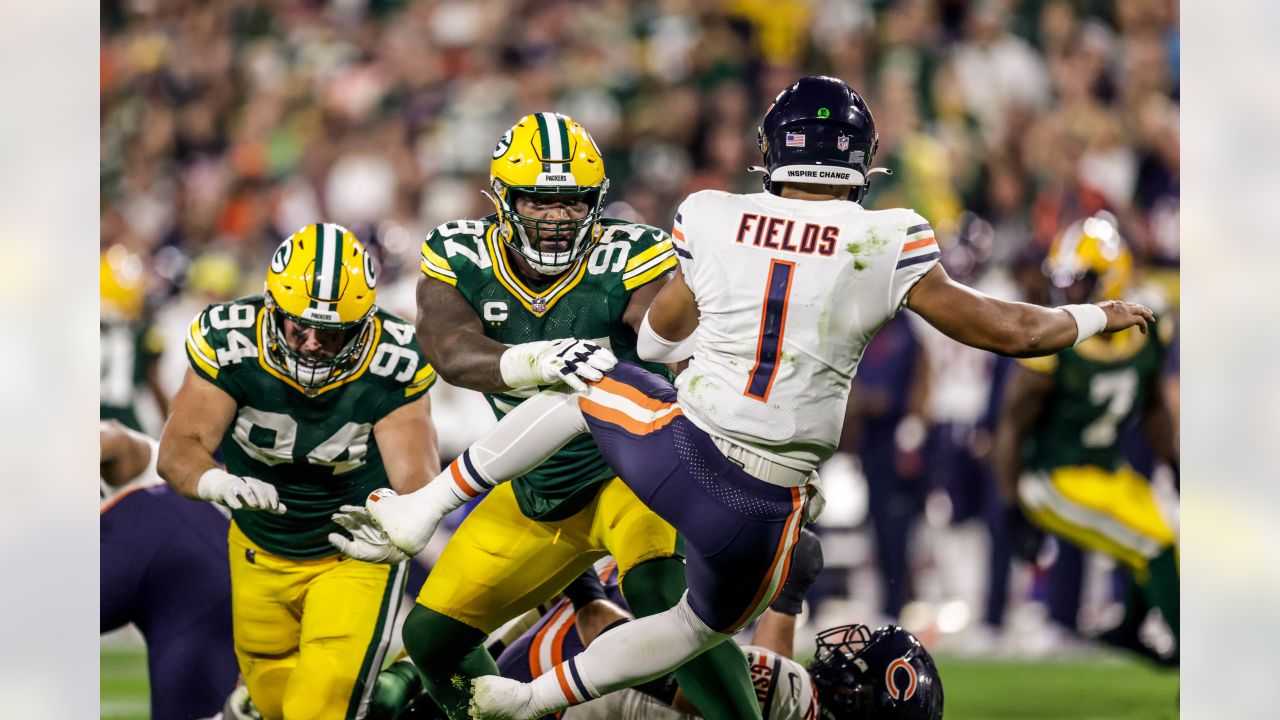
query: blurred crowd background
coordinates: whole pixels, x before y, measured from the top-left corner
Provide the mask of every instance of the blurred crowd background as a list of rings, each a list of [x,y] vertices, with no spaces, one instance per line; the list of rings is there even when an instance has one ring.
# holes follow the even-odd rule
[[[1179,10],[1177,0],[669,0],[644,2],[552,0],[104,0],[101,5],[101,245],[103,253],[103,395],[138,401],[136,422],[155,434],[186,366],[182,339],[191,317],[207,303],[261,291],[267,260],[276,243],[304,224],[327,220],[351,227],[381,258],[380,304],[412,318],[418,247],[429,229],[452,218],[483,216],[493,208],[484,195],[492,146],[520,115],[545,109],[569,114],[590,130],[604,154],[610,183],[606,214],[669,228],[678,201],[696,189],[758,190],[756,125],[774,95],[803,74],[835,74],[864,94],[882,137],[875,164],[894,171],[875,177],[867,207],[911,206],[933,222],[951,276],[999,296],[1048,302],[1041,262],[1051,241],[1069,224],[1103,209],[1113,214],[1135,258],[1134,294],[1170,317],[1177,317],[1179,245]],[[962,652],[1044,654],[1072,647],[1078,633],[1115,620],[1118,582],[1107,562],[1058,545],[1033,569],[1011,565],[1003,544],[989,464],[991,424],[1007,363],[980,351],[964,351],[907,313],[878,336],[859,372],[841,453],[822,470],[832,502],[821,524],[829,567],[811,595],[813,625],[897,620]],[[432,392],[446,460],[493,422],[480,397],[447,387]],[[1131,457],[1138,469],[1155,470],[1136,441]],[[1167,384],[1176,391],[1176,352]]]

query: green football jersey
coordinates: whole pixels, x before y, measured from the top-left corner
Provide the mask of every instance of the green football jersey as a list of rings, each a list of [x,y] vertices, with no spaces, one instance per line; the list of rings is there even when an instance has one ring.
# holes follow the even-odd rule
[[[633,291],[660,278],[676,266],[675,250],[668,234],[654,227],[607,218],[602,220],[603,231],[599,242],[572,267],[545,287],[534,287],[519,276],[497,234],[496,216],[445,223],[431,232],[422,247],[422,270],[426,275],[456,287],[480,316],[487,336],[508,345],[573,337],[593,341],[611,349],[619,359],[628,360],[671,378],[664,365],[641,362],[635,351],[636,333],[621,321]],[[538,468],[512,482],[520,509],[531,519],[552,521],[571,516],[591,501],[602,482],[615,475],[587,434],[576,438]],[[496,415],[500,418],[536,391],[485,394]]]
[[[1055,382],[1045,408],[1022,448],[1025,465],[1030,470],[1050,470],[1058,467],[1088,465],[1114,470],[1125,462],[1119,445],[1123,428],[1135,414],[1139,413],[1152,393],[1159,391],[1158,383],[1163,365],[1168,323],[1161,323],[1158,330],[1144,335],[1135,327],[1108,337],[1096,336],[1075,347],[1052,356],[1019,360],[1021,364],[1034,371],[1052,373]]]
[[[134,430],[143,431],[137,416],[136,404],[139,391],[145,381],[148,366],[162,353],[164,345],[160,333],[143,322],[113,321],[104,319],[100,323],[100,419],[116,419]]]
[[[363,505],[370,491],[389,485],[372,426],[398,408],[420,398],[436,380],[435,371],[419,353],[412,325],[388,312],[377,310],[370,339],[358,361],[310,396],[268,352],[263,296],[253,296],[210,306],[191,323],[186,343],[189,362],[194,371],[232,396],[238,404],[237,416],[220,443],[220,453],[229,473],[253,477],[275,486],[287,511],[282,516],[254,510],[232,510],[234,520],[250,539],[272,554],[290,558],[313,558],[335,554],[326,536],[339,528],[329,517],[345,504]]]

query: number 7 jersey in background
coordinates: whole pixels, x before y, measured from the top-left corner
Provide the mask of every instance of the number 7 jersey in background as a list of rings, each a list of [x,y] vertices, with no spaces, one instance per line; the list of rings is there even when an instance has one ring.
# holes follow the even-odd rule
[[[850,385],[869,339],[904,305],[909,289],[940,260],[939,250],[929,223],[909,209],[866,210],[854,202],[796,200],[765,193],[738,195],[706,190],[687,197],[676,216],[673,237],[685,279],[696,298],[700,315],[692,361],[676,381],[680,406],[691,421],[710,434],[736,440],[769,455],[775,461],[801,470],[814,469],[834,452],[842,425]]]
[[[232,474],[253,477],[275,486],[288,512],[282,515],[242,510],[233,511],[234,520],[247,537],[268,552],[287,558],[314,558],[335,554],[326,537],[338,528],[329,518],[343,504],[361,505],[371,491],[389,484],[372,429],[376,422],[400,407],[420,398],[436,380],[436,373],[419,352],[411,324],[383,310],[376,310],[366,351],[349,366],[311,394],[294,381],[266,350],[268,342],[262,295],[209,306],[190,325],[185,345],[192,370],[233,397],[238,405],[237,415],[220,444],[221,459]]]

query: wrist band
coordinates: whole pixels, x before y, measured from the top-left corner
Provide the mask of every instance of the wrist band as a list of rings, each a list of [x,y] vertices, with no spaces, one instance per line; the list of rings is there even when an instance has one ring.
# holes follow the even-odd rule
[[[1077,326],[1077,337],[1072,346],[1078,345],[1084,340],[1097,334],[1105,329],[1107,320],[1106,313],[1099,306],[1092,304],[1073,304],[1059,307],[1072,316]]]

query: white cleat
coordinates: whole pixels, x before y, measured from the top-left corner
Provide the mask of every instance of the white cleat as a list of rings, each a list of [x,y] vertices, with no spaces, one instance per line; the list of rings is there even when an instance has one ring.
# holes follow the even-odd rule
[[[370,494],[365,506],[370,515],[384,531],[392,544],[411,557],[416,556],[426,547],[442,517],[429,503],[422,502],[423,497],[415,494],[401,496],[389,488],[382,488]]]
[[[531,720],[544,714],[530,709],[533,699],[531,685],[499,676],[483,676],[473,680],[471,684],[471,697],[469,705],[470,718],[488,720]]]

